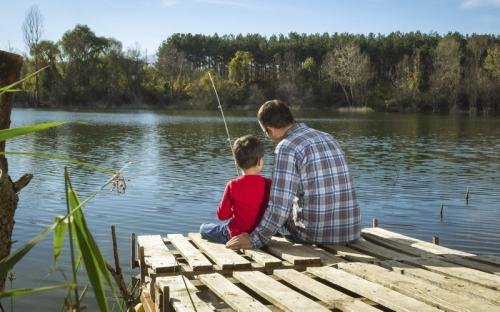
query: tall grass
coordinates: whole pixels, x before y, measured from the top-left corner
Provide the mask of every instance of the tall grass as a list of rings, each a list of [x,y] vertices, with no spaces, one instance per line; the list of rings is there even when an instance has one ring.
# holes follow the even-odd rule
[[[122,179],[121,170],[117,172],[113,170],[92,165],[73,159],[52,155],[29,153],[6,152],[2,154],[25,155],[58,159],[89,167],[113,175],[96,192],[84,200],[80,200],[71,182],[69,171],[65,167],[64,174],[67,213],[63,216],[56,217],[54,222],[30,240],[15,250],[8,256],[0,260],[0,277],[5,278],[10,270],[29,253],[31,249],[50,234],[54,232],[53,245],[54,266],[55,268],[60,257],[66,234],[69,236],[72,268],[72,282],[66,284],[27,289],[15,289],[0,293],[0,299],[65,288],[74,290],[74,293],[68,292],[67,302],[72,302],[71,310],[81,311],[81,305],[78,290],[77,272],[79,268],[77,257],[82,260],[90,283],[94,291],[97,303],[101,311],[110,311],[108,300],[106,296],[106,289],[110,290],[115,298],[117,298],[110,274],[107,269],[105,260],[92,234],[87,225],[83,209],[107,184],[116,183],[116,179]],[[10,129],[0,130],[0,141],[10,140],[23,135],[44,130],[66,124],[62,120]],[[122,304],[117,304],[118,308],[122,310]],[[5,91],[3,87],[0,92]]]

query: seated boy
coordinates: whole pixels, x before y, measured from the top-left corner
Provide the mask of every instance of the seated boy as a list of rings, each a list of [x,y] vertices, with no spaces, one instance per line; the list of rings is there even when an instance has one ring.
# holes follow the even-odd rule
[[[216,242],[225,243],[232,237],[244,232],[251,233],[261,218],[268,203],[271,180],[260,175],[264,164],[264,147],[261,141],[257,138],[251,135],[247,135],[237,139],[234,143],[233,148],[233,154],[239,168],[243,171],[243,175],[229,181],[226,186],[223,196],[216,212],[217,218],[222,221],[230,219],[229,223],[225,224],[205,223],[200,226],[200,233],[203,238]]]

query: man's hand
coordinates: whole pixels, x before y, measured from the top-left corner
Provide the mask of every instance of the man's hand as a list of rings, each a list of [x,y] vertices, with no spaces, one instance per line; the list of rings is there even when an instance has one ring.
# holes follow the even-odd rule
[[[226,243],[226,247],[234,250],[245,249],[250,249],[252,248],[250,236],[248,233],[244,232],[234,237],[233,237]]]

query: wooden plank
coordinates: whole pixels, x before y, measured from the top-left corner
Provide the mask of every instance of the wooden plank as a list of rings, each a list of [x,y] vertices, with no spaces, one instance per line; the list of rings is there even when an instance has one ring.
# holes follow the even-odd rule
[[[328,244],[326,245],[322,244],[318,246],[326,250],[351,261],[362,262],[367,262],[371,263],[378,260],[377,258],[373,257],[362,252],[343,245],[332,245]]]
[[[478,270],[490,273],[497,275],[500,275],[500,266],[496,265],[488,264],[481,262],[475,261],[468,257],[466,258],[461,256],[455,255],[449,254],[451,255],[443,255],[443,256],[446,260],[447,261]]]
[[[233,277],[237,279],[242,283],[276,306],[285,311],[297,311],[301,312],[308,311],[329,311],[327,308],[289,288],[264,273],[255,271],[242,271],[240,272],[234,272]]]
[[[412,256],[381,246],[366,240],[362,239],[355,242],[348,244],[348,246],[354,249],[359,250],[366,253],[374,256],[381,259],[389,259],[398,260],[407,258]]]
[[[147,312],[156,312],[156,309],[154,303],[151,298],[148,291],[144,290],[140,292],[142,293],[141,294],[140,298],[144,311]]]
[[[499,304],[500,304],[500,292],[463,280],[437,273],[420,268],[404,263],[392,260],[385,260],[378,263],[379,265],[399,273],[421,279],[431,283],[444,289],[446,289],[455,293],[459,293],[472,298],[479,297],[485,300]]]
[[[271,311],[264,305],[249,295],[218,273],[213,273],[211,274],[207,274],[199,275],[199,280],[204,284],[232,308],[236,311],[246,312],[265,311]]]
[[[295,244],[281,237],[273,237],[270,242],[266,246],[266,250],[270,253],[294,264],[295,265],[330,265],[342,262],[346,262],[346,260],[336,256],[331,253],[320,248],[305,244]]]
[[[160,235],[142,235],[137,237],[137,241],[139,248],[143,248],[144,251],[142,256],[144,261],[146,265],[152,268],[156,273],[160,273],[171,272],[175,271],[178,265],[176,260],[172,253],[168,249],[164,243]]]
[[[380,228],[364,228],[362,232],[363,237],[369,240],[373,240],[385,245],[386,244],[390,246],[413,255],[419,256],[442,255],[449,254],[464,256],[475,256],[474,254],[468,253],[434,244],[420,240],[407,236]]]
[[[189,242],[188,238],[180,234],[168,234],[167,237],[171,243],[180,253],[189,264],[193,271],[208,270],[212,269],[213,267],[212,263],[197,249]]]
[[[370,311],[374,312],[379,310],[359,300],[357,300],[339,291],[325,285],[304,274],[292,269],[275,269],[273,274],[290,284],[315,297],[322,301],[330,308],[335,308],[344,311]]]
[[[237,269],[247,268],[251,268],[251,263],[233,250],[226,248],[224,244],[210,242],[202,238],[199,233],[189,233],[188,235],[191,240],[213,260],[222,269],[239,268]]]
[[[470,258],[472,260],[486,263],[495,265],[500,266],[500,256],[488,255],[475,255],[477,256],[467,257]]]
[[[448,262],[433,258],[409,258],[402,261],[410,264],[425,268],[429,270],[472,282],[496,290],[500,290],[500,276],[483,272],[478,270],[459,266]]]
[[[190,281],[190,280],[185,277],[178,275],[179,276],[157,277],[155,287],[161,289],[168,288],[169,292],[169,301],[175,311],[197,311],[201,312],[210,311],[214,311],[214,308],[210,306],[199,298],[196,294],[198,290]]]
[[[339,264],[339,268],[348,272],[375,283],[379,284],[443,310],[452,312],[469,311],[494,311],[495,305],[489,302],[482,300],[472,300],[472,298],[463,296],[462,294],[456,294],[427,282],[408,276],[391,271],[373,264],[359,263],[345,263]]]
[[[262,250],[258,249],[248,249],[244,251],[245,255],[247,256],[256,262],[262,265],[266,268],[273,268],[282,266],[283,264],[282,260],[271,255]]]
[[[347,289],[381,305],[395,311],[439,311],[439,310],[415,299],[407,296],[383,286],[366,280],[354,275],[332,267],[308,267],[307,271],[321,278]]]

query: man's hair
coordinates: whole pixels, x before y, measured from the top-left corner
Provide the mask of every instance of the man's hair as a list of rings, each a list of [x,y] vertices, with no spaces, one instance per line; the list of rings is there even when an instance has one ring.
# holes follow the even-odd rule
[[[257,115],[258,121],[265,127],[270,127],[280,129],[285,127],[295,122],[292,114],[287,104],[283,101],[274,99],[266,102],[260,107]]]
[[[235,158],[237,165],[242,169],[247,169],[253,167],[257,165],[260,158],[264,157],[264,145],[259,139],[254,136],[250,135],[246,135],[237,139],[234,143],[233,148],[233,154]]]

